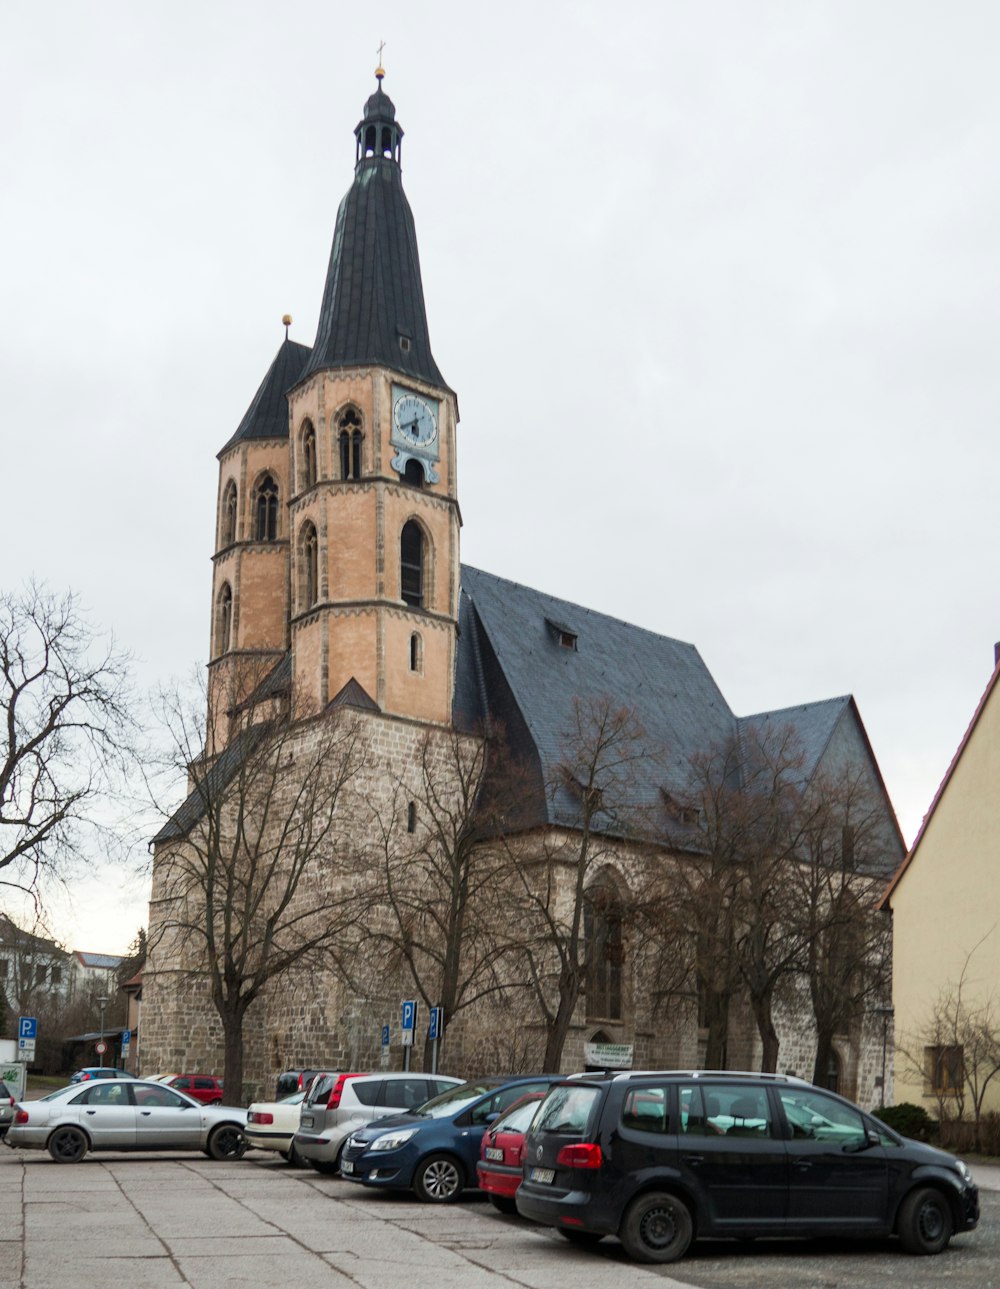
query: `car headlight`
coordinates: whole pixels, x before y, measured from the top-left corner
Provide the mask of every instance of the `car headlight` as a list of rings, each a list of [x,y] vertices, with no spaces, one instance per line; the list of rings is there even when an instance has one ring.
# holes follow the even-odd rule
[[[386,1133],[372,1140],[368,1148],[373,1151],[385,1151],[394,1150],[409,1140],[414,1134],[416,1129],[411,1129]]]
[[[963,1161],[959,1159],[954,1159],[954,1165],[964,1182],[968,1185],[972,1185],[974,1180],[970,1167]]]

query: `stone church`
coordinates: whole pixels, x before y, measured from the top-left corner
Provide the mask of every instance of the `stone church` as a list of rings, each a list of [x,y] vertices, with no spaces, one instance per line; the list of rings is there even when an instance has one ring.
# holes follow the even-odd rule
[[[363,723],[372,756],[356,791],[358,808],[380,792],[376,768],[400,782],[428,741],[499,728],[530,782],[518,828],[535,836],[570,835],[580,828],[580,797],[558,769],[575,706],[609,696],[633,712],[650,742],[668,753],[637,764],[628,789],[633,804],[684,800],[685,770],[702,749],[730,740],[736,747],[767,728],[790,728],[799,742],[803,782],[836,767],[853,766],[869,784],[882,810],[882,872],[892,872],[905,850],[855,703],[849,695],[741,718],[735,715],[694,647],[460,563],[457,399],[434,360],[426,317],[414,222],[401,179],[402,130],[380,75],[356,128],[355,177],[338,210],[316,338],[311,348],[285,338],[243,418],[220,452],[205,758],[223,778],[242,756],[240,713],[252,700],[279,703],[293,693],[317,714],[350,711]],[[313,970],[264,993],[247,1014],[244,1030],[246,1088],[263,1092],[285,1066],[362,1068],[379,1060],[379,1027],[389,1000],[407,996],[404,980],[366,1001]],[[194,791],[155,839],[149,958],[144,975],[140,1068],[214,1068],[221,1065],[220,1031],[209,993],[162,928],[167,904],[163,874],[205,808]],[[573,1015],[562,1068],[582,1068],[587,1043],[622,1044],[638,1067],[700,1063],[697,1005],[667,1022],[652,1008],[638,963],[625,960],[613,985],[584,991]],[[848,1094],[874,1104],[884,1029],[864,1018],[835,1044],[836,1082]],[[782,1015],[780,1068],[810,1074],[815,1041],[799,1010],[789,1004]],[[759,1056],[750,1012],[737,1006],[730,1014],[729,1065],[751,1068]],[[450,1074],[475,1071],[476,1014],[467,1011],[443,1066]],[[622,842],[616,863],[627,881],[628,845]]]

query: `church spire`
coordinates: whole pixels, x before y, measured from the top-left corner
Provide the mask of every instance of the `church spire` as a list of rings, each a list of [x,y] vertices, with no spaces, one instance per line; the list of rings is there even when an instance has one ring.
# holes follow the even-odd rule
[[[402,186],[400,161],[403,130],[396,120],[395,106],[382,89],[383,70],[379,67],[377,88],[365,104],[362,119],[355,128],[356,162],[354,182],[341,203],[338,213],[315,344],[302,378],[322,369],[371,365],[386,367],[442,388],[448,388],[431,352],[413,217]]]

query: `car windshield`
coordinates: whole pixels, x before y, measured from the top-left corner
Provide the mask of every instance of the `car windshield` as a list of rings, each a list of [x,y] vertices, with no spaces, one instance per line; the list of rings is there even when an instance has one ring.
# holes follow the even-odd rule
[[[542,1100],[541,1096],[534,1096],[530,1100],[516,1104],[499,1118],[491,1127],[491,1131],[517,1132],[522,1133],[526,1132]]]
[[[465,1108],[498,1086],[497,1082],[475,1081],[460,1085],[424,1103],[410,1113],[426,1117],[438,1118],[460,1113]]]
[[[577,1085],[561,1085],[551,1090],[547,1096],[533,1126],[536,1132],[583,1134],[593,1107],[601,1095],[600,1088]]]

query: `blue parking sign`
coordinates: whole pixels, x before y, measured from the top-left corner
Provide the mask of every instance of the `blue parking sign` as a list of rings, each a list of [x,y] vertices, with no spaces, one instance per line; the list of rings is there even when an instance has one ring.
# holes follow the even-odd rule
[[[442,1008],[439,1006],[430,1008],[428,1036],[429,1040],[434,1041],[440,1039],[441,1018]]]
[[[402,1003],[402,1021],[401,1026],[404,1031],[413,1031],[415,1024],[416,1000],[407,1000]]]
[[[26,1039],[33,1040],[37,1038],[37,1019],[33,1017],[23,1017],[19,1017],[18,1028],[18,1035],[19,1039]]]
[[[388,1048],[390,1044],[390,1026],[386,1024],[382,1026],[382,1034],[381,1043],[384,1048]]]

